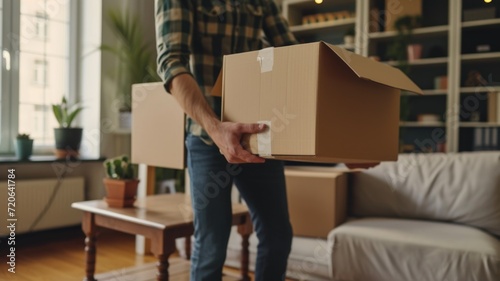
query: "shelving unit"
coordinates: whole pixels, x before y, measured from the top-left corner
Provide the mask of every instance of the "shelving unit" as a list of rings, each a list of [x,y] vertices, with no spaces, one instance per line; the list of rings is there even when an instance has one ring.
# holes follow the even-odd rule
[[[458,116],[459,123],[456,138],[456,151],[465,151],[499,149],[498,143],[500,123],[500,109],[498,102],[500,87],[500,70],[497,70],[500,62],[500,39],[496,34],[500,33],[500,4],[498,3],[488,6],[477,1],[467,0],[460,0],[456,5],[461,10],[475,9],[481,7],[492,7],[496,9],[495,18],[483,18],[471,21],[464,21],[465,17],[459,19],[456,37],[457,47],[458,75],[455,82],[457,89],[456,98],[454,106],[461,109],[462,113]],[[474,72],[479,74],[488,85],[478,82],[473,86],[470,77]]]
[[[347,19],[342,19],[334,21],[329,22],[325,22],[313,23],[291,26],[290,29],[296,36],[309,35],[313,35],[323,33],[327,33],[339,31],[344,31],[350,27],[354,25],[356,20],[353,18],[349,18]]]
[[[361,21],[359,11],[362,0],[347,0],[325,1],[321,4],[317,4],[311,0],[283,0],[283,12],[284,16],[288,21],[290,25],[290,29],[300,42],[312,42],[321,40],[355,52],[359,49],[357,44],[346,44],[344,41],[344,34],[351,29],[357,30]],[[326,21],[308,23],[304,23],[303,18],[314,16],[320,14],[329,14],[332,13],[342,13],[349,14],[349,17],[343,18],[326,20],[326,17],[320,17]],[[359,33],[355,35],[359,38]]]
[[[408,117],[400,123],[402,141],[408,146],[427,139],[434,140],[435,135],[443,135],[434,150],[451,152],[468,151],[486,148],[475,143],[475,139],[482,130],[488,130],[487,134],[494,134],[500,131],[500,40],[500,3],[494,1],[490,4],[473,0],[411,0],[422,3],[422,25],[412,31],[412,43],[423,45],[422,57],[404,64],[410,78],[423,89],[424,95],[420,96],[403,92],[402,99],[408,101]],[[356,27],[355,52],[364,56],[377,58],[395,67],[398,63],[387,57],[387,51],[398,35],[396,31],[385,31],[384,17],[374,18],[375,14],[381,16],[391,12],[385,10],[385,3],[391,0],[347,0],[325,1],[320,5],[311,0],[284,0],[283,6],[284,16],[290,21],[292,32],[304,42],[323,40],[343,47],[342,36],[347,29]],[[301,16],[309,14],[347,9],[356,13],[356,17],[344,20],[302,25]],[[464,21],[464,10],[486,7],[486,5],[496,6],[496,18],[480,17],[475,20]],[[476,71],[482,75],[484,83],[477,86],[466,82],[472,71]],[[417,122],[419,114],[431,114],[440,116],[441,122]],[[438,77],[448,77],[440,84],[436,81]],[[400,0],[399,5],[410,0]]]
[[[418,142],[429,139],[435,144],[433,151],[454,151],[448,144],[450,136],[449,124],[446,118],[449,113],[447,109],[452,100],[450,97],[453,92],[450,77],[450,70],[453,66],[451,59],[453,47],[450,40],[450,34],[454,28],[450,5],[453,0],[441,0],[439,5],[434,1],[422,0],[422,21],[421,26],[411,31],[411,44],[422,44],[422,57],[404,62],[404,70],[411,79],[424,90],[424,95],[420,96],[402,92],[402,112],[408,112],[402,116],[400,135],[401,141],[406,148],[413,146],[415,151],[419,152]],[[374,14],[386,15],[391,12],[385,10],[386,0],[368,0],[363,6],[363,16],[365,20],[362,26],[364,38],[360,41],[364,42],[362,54],[366,56],[375,56],[395,67],[402,66],[399,62],[390,59],[388,50],[398,37],[397,31],[388,31],[384,18],[378,18],[374,26]],[[430,114],[442,120],[434,122],[419,122],[419,115]],[[400,9],[405,10],[411,14],[416,0],[408,6],[401,0]],[[436,86],[435,78],[447,76],[447,84]],[[435,135],[443,135],[443,139],[435,140]],[[397,19],[398,15],[394,14],[390,15]]]

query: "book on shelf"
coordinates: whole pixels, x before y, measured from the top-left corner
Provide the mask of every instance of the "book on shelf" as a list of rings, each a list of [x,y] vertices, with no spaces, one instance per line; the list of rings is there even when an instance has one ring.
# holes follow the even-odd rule
[[[498,92],[491,92],[489,93],[488,94],[488,122],[500,124],[500,114],[498,111],[500,108],[500,99],[499,97],[500,93]]]
[[[477,127],[479,128],[474,128],[473,151],[498,150],[500,149],[500,145],[498,141],[499,139],[499,128],[495,127]]]

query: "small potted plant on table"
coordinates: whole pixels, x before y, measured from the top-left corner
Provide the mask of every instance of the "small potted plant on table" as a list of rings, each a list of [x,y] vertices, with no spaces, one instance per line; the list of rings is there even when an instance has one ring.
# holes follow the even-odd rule
[[[104,161],[104,166],[106,171],[107,177],[103,180],[106,188],[106,196],[105,200],[110,207],[133,207],[136,197],[139,180],[134,175],[134,169],[127,156],[121,156]]]
[[[26,160],[30,158],[32,154],[33,144],[33,139],[30,138],[29,134],[18,134],[16,138],[16,147],[15,153],[16,151],[16,157],[20,160]]]

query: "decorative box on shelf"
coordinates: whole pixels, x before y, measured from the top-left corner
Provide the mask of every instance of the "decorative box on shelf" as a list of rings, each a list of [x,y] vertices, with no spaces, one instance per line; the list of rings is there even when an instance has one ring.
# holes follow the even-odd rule
[[[464,10],[463,13],[463,21],[471,21],[480,20],[491,19],[495,18],[496,12],[496,8],[494,7],[483,7],[485,8],[470,9]]]

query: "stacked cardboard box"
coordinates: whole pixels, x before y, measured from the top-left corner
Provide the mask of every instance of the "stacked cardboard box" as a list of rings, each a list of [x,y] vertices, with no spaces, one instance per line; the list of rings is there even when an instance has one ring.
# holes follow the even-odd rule
[[[293,228],[294,236],[326,238],[328,234],[331,230],[345,221],[347,213],[347,174],[328,167],[287,167],[285,171],[287,190],[287,196],[291,223]]]

